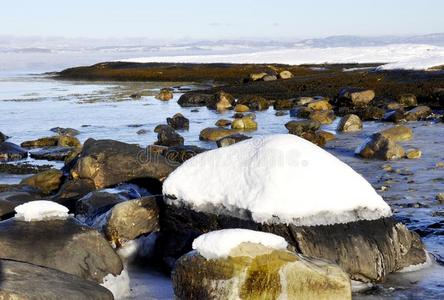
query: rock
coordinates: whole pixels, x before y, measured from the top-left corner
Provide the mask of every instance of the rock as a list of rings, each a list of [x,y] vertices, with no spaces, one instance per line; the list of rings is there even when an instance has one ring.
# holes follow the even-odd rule
[[[413,132],[411,128],[404,126],[401,125],[393,127],[380,131],[380,134],[387,138],[392,140],[396,142],[406,141],[411,140],[413,136]]]
[[[249,117],[242,117],[244,118],[236,119],[232,122],[231,127],[232,129],[245,130],[256,130],[257,128],[257,122],[256,122],[252,119]]]
[[[414,121],[423,120],[430,116],[432,113],[430,107],[426,106],[419,106],[417,107],[412,109],[407,112],[406,111],[405,118],[408,121]]]
[[[317,121],[311,120],[304,120],[302,121],[291,121],[285,124],[285,126],[289,131],[290,134],[294,134],[300,137],[303,133],[308,132],[313,132],[317,131],[321,127],[321,123]]]
[[[130,94],[130,95],[129,97],[133,99],[137,100],[142,98],[142,94],[139,92],[134,93]]]
[[[94,191],[89,193],[77,201],[75,205],[75,210],[76,218],[88,225],[91,226],[94,224],[94,220],[99,216],[106,213],[108,211],[113,208],[117,204],[129,200],[128,196],[121,193],[117,193],[109,191],[105,189],[105,190]]]
[[[403,105],[398,102],[397,102],[391,101],[393,102],[390,102],[386,104],[386,108],[389,110],[401,110],[403,109]]]
[[[158,125],[154,130],[154,132],[158,133],[157,139],[158,137],[158,139],[155,143],[156,145],[167,146],[179,146],[184,144],[184,138],[174,130],[175,129],[168,125]]]
[[[72,136],[68,135],[61,135],[57,136],[47,137],[41,138],[36,140],[26,141],[21,144],[22,147],[27,148],[32,148],[53,147],[57,146],[62,147],[72,147],[76,148],[81,147],[81,145],[80,141],[76,138]]]
[[[208,260],[195,251],[189,253],[183,256],[177,261],[173,276],[173,285],[176,299],[279,299],[280,295],[284,295],[289,299],[351,299],[351,285],[347,274],[336,265],[322,260],[307,257],[284,250],[277,250],[253,243],[243,243],[232,250],[229,257]]]
[[[148,134],[150,131],[146,129],[141,129],[137,131],[136,134],[141,135]]]
[[[211,128],[206,128],[201,131],[199,137],[200,140],[205,141],[216,141],[224,137],[237,133],[237,130],[221,128],[213,127],[209,127]]]
[[[249,75],[251,76],[249,76],[251,81],[257,81],[262,80],[265,76],[269,75],[267,73],[263,72],[261,73],[253,73]]]
[[[220,127],[224,127],[231,126],[232,121],[224,119],[222,119],[218,120],[215,124],[215,126]]]
[[[289,79],[294,77],[292,73],[290,71],[286,70],[279,72],[279,78],[282,79]]]
[[[286,70],[279,72],[279,78],[282,79],[289,79],[294,77],[292,73],[289,71]]]
[[[173,93],[171,89],[167,88],[162,88],[159,93],[159,94],[154,97],[157,99],[163,101],[168,101],[174,98]]]
[[[179,146],[176,146],[167,148],[166,150],[161,153],[165,157],[169,164],[178,166],[187,160],[203,152],[207,151],[207,149],[196,146],[188,145],[183,145]]]
[[[338,100],[342,103],[354,106],[365,106],[369,104],[374,98],[376,93],[372,90],[357,88],[350,87],[346,87],[344,88],[343,88],[339,91]]]
[[[235,113],[232,117],[232,118],[237,119],[243,118],[244,116],[244,114],[242,113]]]
[[[51,170],[44,171],[26,178],[21,181],[21,184],[28,185],[36,188],[46,194],[50,194],[58,190],[62,184],[63,172],[59,170],[53,169],[49,169]]]
[[[2,142],[4,143],[0,143],[0,161],[10,161],[19,160],[27,158],[28,154],[28,152],[24,149],[17,145],[9,142]]]
[[[277,76],[273,75],[268,75],[268,74],[263,77],[262,78],[263,81],[273,81],[277,80]]]
[[[45,267],[54,269],[74,275],[84,279],[94,281],[100,283],[107,274],[119,275],[123,269],[123,265],[119,257],[114,251],[106,240],[95,230],[81,224],[73,218],[69,218],[65,220],[38,221],[28,222],[11,219],[0,222],[0,258],[25,262]]]
[[[389,122],[399,123],[404,122],[406,121],[405,117],[405,113],[401,110],[394,110],[396,111],[392,111],[385,114],[383,120]]]
[[[320,122],[322,124],[330,124],[334,121],[336,117],[333,110],[323,110],[321,111],[314,111],[310,112],[309,117],[312,120]]]
[[[351,114],[343,117],[342,117],[337,129],[338,131],[343,132],[356,132],[362,130],[363,125],[362,124],[361,120],[357,115]]]
[[[231,217],[224,213],[215,214],[199,212],[183,207],[167,206],[163,213],[164,219],[161,218],[161,235],[158,240],[157,251],[164,259],[171,257],[176,258],[191,250],[191,243],[193,239],[203,233],[224,228],[245,228],[273,233],[282,236],[302,254],[308,256],[321,258],[336,262],[345,271],[350,275],[351,279],[365,282],[374,281],[382,281],[390,273],[401,269],[407,266],[421,263],[425,261],[425,253],[419,237],[416,233],[410,231],[403,225],[390,218],[386,218],[370,221],[361,221],[344,224],[309,226],[297,226],[290,224],[260,224],[241,218]],[[354,256],[353,260],[347,259]]]
[[[233,105],[235,100],[233,96],[231,94],[221,91],[220,90],[207,104],[208,109],[213,109],[219,111],[223,111],[229,109],[231,109]]]
[[[56,195],[55,195],[50,199],[53,201],[63,205],[67,207],[71,210],[74,210],[75,205],[77,200],[78,200],[87,194],[96,189],[93,181],[89,179],[79,179],[77,180],[69,180],[64,183],[60,188]]]
[[[307,104],[307,108],[313,110],[330,110],[332,109],[332,105],[328,102],[329,101],[324,99],[320,99],[318,100],[314,100],[310,102]]]
[[[251,137],[241,134],[234,134],[227,136],[220,139],[216,142],[218,147],[226,147],[234,144],[251,138]]]
[[[245,95],[241,97],[237,100],[237,104],[240,104],[248,106],[250,110],[259,110],[259,111],[268,109],[270,105],[269,101],[268,101],[264,98],[260,96],[252,95]]]
[[[326,140],[324,136],[325,135],[318,134],[318,132],[306,132],[302,133],[300,137],[301,137],[320,147],[324,147],[327,141]]]
[[[296,100],[296,104],[301,106],[306,105],[315,100],[313,97],[298,97]]]
[[[438,202],[442,204],[443,202],[444,204],[444,193],[438,193],[435,198]]]
[[[182,129],[188,130],[189,128],[189,120],[180,113],[176,113],[172,118],[167,118],[167,124],[173,128],[177,130]]]
[[[310,117],[309,116],[312,111],[306,107],[302,106],[298,106],[290,110],[290,117],[294,117],[306,119]]]
[[[40,160],[59,161],[64,161],[70,154],[74,149],[75,148],[69,147],[61,147],[58,146],[54,147],[45,147],[39,150],[30,152],[30,157],[36,159]]]
[[[234,109],[235,112],[241,112],[239,113],[247,112],[249,111],[249,107],[245,105],[241,104],[237,104]]]
[[[421,158],[422,154],[422,151],[418,149],[408,149],[406,152],[406,158],[411,159],[417,159]]]
[[[81,133],[78,130],[71,128],[53,127],[55,128],[51,128],[50,131],[54,132],[60,135],[66,135],[75,136]]]
[[[275,114],[275,116],[279,116],[278,117],[287,115],[289,113],[286,111],[276,111]]]
[[[393,140],[384,136],[380,133],[376,133],[370,138],[365,141],[362,145],[357,148],[356,153],[360,156],[368,159],[372,158],[386,160],[396,160],[401,158],[405,155],[404,149]]]
[[[416,96],[413,94],[400,94],[399,96],[398,94],[397,101],[398,103],[405,107],[409,107],[416,106],[418,105]]]
[[[324,142],[328,142],[336,139],[335,133],[334,135],[333,133],[326,131],[319,130],[315,133],[318,133],[316,134],[320,136],[326,141]]]
[[[275,101],[273,106],[275,110],[289,110],[293,108],[294,106],[294,99],[280,99]]]
[[[105,234],[106,238],[118,247],[119,247],[128,241],[134,240],[140,236],[146,235],[159,229],[159,209],[156,203],[156,198],[153,196],[136,199],[123,202],[117,204],[108,212],[104,218],[104,222],[102,230]]]
[[[110,291],[96,283],[91,281],[82,279],[76,276],[63,272],[23,262],[0,259],[0,272],[2,275],[2,283],[0,287],[0,299],[46,299],[50,300],[65,299],[86,299],[109,300],[115,299]]]
[[[0,163],[0,173],[13,174],[22,174],[24,175],[35,174],[49,169],[53,166],[49,165],[34,165],[30,163],[25,161],[26,162],[19,162],[14,164],[8,163]]]
[[[8,137],[1,132],[0,133],[0,143],[2,143],[8,139]]]
[[[137,145],[124,143],[111,140],[100,140],[88,139],[85,143],[79,157],[71,171],[71,176],[75,179],[88,179],[92,180],[98,189],[114,185],[118,183],[129,181],[133,179],[141,178],[161,180],[176,168],[168,164],[167,160],[161,155],[144,150]]]
[[[181,107],[190,107],[203,106],[207,106],[207,104],[214,100],[214,95],[209,94],[205,94],[192,92],[189,92],[184,94],[179,98],[178,103]]]

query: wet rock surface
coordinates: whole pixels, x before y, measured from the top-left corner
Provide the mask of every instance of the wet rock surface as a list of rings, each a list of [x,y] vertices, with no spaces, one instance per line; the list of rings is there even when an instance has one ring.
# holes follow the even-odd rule
[[[54,300],[62,298],[65,299],[87,299],[110,300],[115,299],[109,290],[89,280],[85,280],[67,273],[27,263],[10,260],[0,259],[0,273],[2,273],[0,291],[0,298],[5,299],[43,299]]]
[[[13,219],[0,222],[0,243],[2,246],[0,249],[0,258],[21,261],[59,270],[89,280],[97,282],[101,282],[104,277],[110,273],[116,275],[120,274],[123,268],[122,263],[120,259],[105,239],[96,231],[79,223],[72,218],[65,220],[54,220],[48,221],[26,222]]]

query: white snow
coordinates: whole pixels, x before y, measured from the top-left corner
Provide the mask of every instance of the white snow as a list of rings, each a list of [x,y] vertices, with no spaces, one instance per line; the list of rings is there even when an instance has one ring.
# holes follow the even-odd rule
[[[192,247],[201,255],[207,259],[225,258],[229,256],[230,252],[240,244],[249,242],[252,243],[260,244],[267,247],[279,250],[285,250],[288,245],[284,238],[274,234],[244,229],[224,229],[207,233],[200,236],[193,241]]]
[[[366,219],[371,220],[392,215],[390,208],[367,181],[350,167],[329,153],[304,139],[287,133],[254,138],[229,146],[202,153],[188,160],[168,176],[163,185],[163,192],[168,203],[177,205],[184,204],[195,210],[228,214],[243,217],[250,217],[245,211],[251,212],[251,218],[257,222],[292,223],[296,225],[312,225],[344,223]]]
[[[115,276],[113,274],[109,274],[103,278],[103,282],[101,285],[111,291],[115,299],[123,299],[130,296],[130,279],[128,273],[126,269],[124,269],[119,275]]]
[[[255,52],[235,54],[202,55],[168,56],[143,57],[124,59],[119,61],[146,63],[145,62],[219,63],[264,63],[301,64],[344,63],[391,63],[380,68],[385,69],[426,69],[444,64],[444,47],[424,44],[390,44],[392,45],[357,47],[322,47],[296,46],[292,48]]]
[[[68,218],[68,208],[52,201],[42,200],[37,201],[33,201],[20,205],[15,208],[16,213],[15,216],[16,219],[29,222],[34,221],[59,220],[63,220]]]

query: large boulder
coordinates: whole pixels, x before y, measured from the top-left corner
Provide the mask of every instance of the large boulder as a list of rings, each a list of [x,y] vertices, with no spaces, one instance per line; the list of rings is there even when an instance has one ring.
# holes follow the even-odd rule
[[[63,176],[63,172],[59,170],[55,169],[49,169],[51,170],[44,171],[26,178],[21,181],[21,184],[28,185],[36,188],[46,194],[49,194],[58,190],[62,183]]]
[[[402,146],[398,144],[392,139],[386,137],[381,133],[376,133],[369,138],[361,145],[356,149],[355,153],[364,158],[370,159],[391,160],[395,160],[400,159],[405,156],[405,152]]]
[[[416,106],[418,105],[416,96],[413,94],[399,94],[397,98],[397,102],[403,106],[408,107]]]
[[[0,259],[0,272],[1,276],[0,295],[0,299],[45,299],[49,300],[66,299],[70,300],[83,299],[111,300],[115,298],[110,291],[96,283],[88,280],[85,280],[73,275],[53,269],[43,267],[32,264],[17,261]]]
[[[426,262],[424,247],[418,235],[393,219],[390,208],[367,181],[348,166],[327,152],[302,139],[292,135],[274,135],[261,138],[255,138],[230,146],[206,152],[187,161],[168,177],[163,186],[163,193],[166,204],[161,214],[160,233],[157,252],[168,263],[190,250],[192,239],[204,232],[225,228],[245,228],[274,233],[283,237],[303,255],[327,259],[338,263],[353,279],[366,282],[381,281],[389,274],[410,265]]]
[[[341,132],[352,132],[361,131],[363,126],[361,120],[358,115],[350,114],[341,118],[341,121],[339,122],[337,130]]]
[[[257,122],[252,119],[252,118],[245,116],[245,117],[234,119],[231,125],[232,130],[233,129],[244,130],[256,130],[258,126]]]
[[[210,232],[201,236],[194,241],[193,248],[197,249],[181,257],[176,264],[173,274],[173,285],[176,297],[180,299],[278,299],[283,294],[289,299],[351,299],[351,290],[350,281],[347,274],[336,265],[325,261],[306,257],[291,252],[275,245],[268,245],[267,240],[280,237],[269,234],[255,232],[250,230],[233,229]],[[222,255],[217,252],[220,248],[230,250]],[[264,240],[250,239],[259,235],[264,235]],[[202,241],[211,245],[195,244]],[[215,253],[209,249],[215,247]],[[237,236],[245,233],[246,237]]]
[[[237,104],[240,104],[248,106],[251,110],[267,110],[271,103],[264,98],[260,96],[254,95],[245,95],[243,96],[242,96],[237,100]]]
[[[432,110],[427,106],[419,106],[410,110],[405,113],[405,119],[408,121],[414,121],[423,120],[430,116],[432,114]]]
[[[374,98],[375,94],[374,90],[351,87],[344,87],[346,88],[342,88],[339,92],[338,99],[339,103],[343,105],[360,106],[365,106],[369,104]]]
[[[174,130],[175,129],[168,125],[159,125],[155,127],[154,132],[158,133],[157,137],[158,139],[155,143],[156,145],[165,146],[179,146],[184,144],[184,138]]]
[[[289,79],[294,77],[294,76],[291,72],[287,70],[282,70],[284,71],[279,72],[279,74],[278,74],[280,79]]]
[[[178,113],[173,116],[174,117],[168,118],[167,119],[167,124],[173,128],[177,130],[183,129],[188,130],[189,128],[189,120],[180,113]]]
[[[75,136],[81,133],[80,132],[80,131],[73,128],[53,127],[55,128],[52,128],[49,130],[60,135],[66,135]]]
[[[233,134],[222,138],[216,141],[217,146],[220,147],[226,147],[239,142],[246,140],[251,138],[251,137],[238,133],[237,134]]]
[[[82,224],[73,218],[68,216],[66,212],[47,204],[48,201],[35,201],[25,204],[26,208],[22,206],[16,207],[16,211],[20,212],[19,217],[0,222],[0,258],[21,261],[58,270],[100,283],[107,274],[119,275],[123,268],[121,260],[101,234],[95,230]]]
[[[334,121],[336,117],[333,110],[314,110],[316,111],[311,111],[309,115],[309,119],[320,122],[322,124],[330,124]]]
[[[17,145],[9,142],[2,142],[4,143],[0,143],[0,161],[9,161],[20,160],[25,158],[28,156],[28,152],[24,149]]]
[[[162,88],[159,92],[159,94],[154,97],[157,99],[163,101],[168,101],[174,98],[172,89],[166,88]]]
[[[184,94],[179,98],[178,103],[180,106],[185,107],[190,107],[207,106],[208,103],[214,99],[214,95],[210,94],[206,94],[193,92],[189,92]]]
[[[396,126],[388,128],[384,130],[380,131],[381,135],[396,142],[407,141],[412,139],[413,137],[413,131],[411,128],[401,125],[397,126]]]
[[[237,133],[238,131],[233,129],[229,129],[214,127],[209,127],[211,128],[206,128],[201,131],[199,137],[200,140],[205,141],[216,141],[224,137]]]
[[[68,135],[56,135],[58,136],[46,137],[35,140],[26,141],[22,143],[21,144],[22,147],[27,148],[31,148],[52,147],[58,146],[61,147],[72,147],[76,148],[81,147],[81,143],[80,142],[76,137]]]
[[[224,111],[228,109],[232,108],[235,101],[235,99],[231,94],[221,91],[220,91],[212,98],[208,101],[207,106],[209,109],[213,109],[219,111]]]
[[[291,121],[285,124],[286,128],[288,129],[290,134],[293,134],[303,138],[321,147],[325,146],[326,140],[323,135],[319,134],[319,130],[321,123],[317,121],[313,120],[303,120],[301,121]]]
[[[34,151],[30,152],[30,154],[31,158],[40,160],[59,161],[63,161],[73,152],[75,148],[69,147],[61,147],[55,146],[57,147],[45,147],[41,149]]]
[[[166,159],[161,155],[142,149],[138,145],[130,144],[112,140],[100,140],[88,139],[85,143],[82,151],[79,157],[71,171],[71,174],[74,179],[88,179],[92,180],[98,189],[114,185],[119,183],[141,178],[148,178],[161,180],[167,176],[175,167],[170,165]]]

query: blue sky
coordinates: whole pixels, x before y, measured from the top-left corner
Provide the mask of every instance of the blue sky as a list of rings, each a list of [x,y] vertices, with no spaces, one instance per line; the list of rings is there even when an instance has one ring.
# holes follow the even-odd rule
[[[123,37],[149,37],[155,39],[191,39],[288,38],[320,37],[334,35],[405,35],[444,32],[444,0],[309,0],[305,1],[239,0],[208,1],[199,0],[177,1],[121,0],[78,0],[74,1],[50,0],[2,0],[0,12],[0,35],[13,35],[26,36],[30,35],[76,37],[110,38]]]

